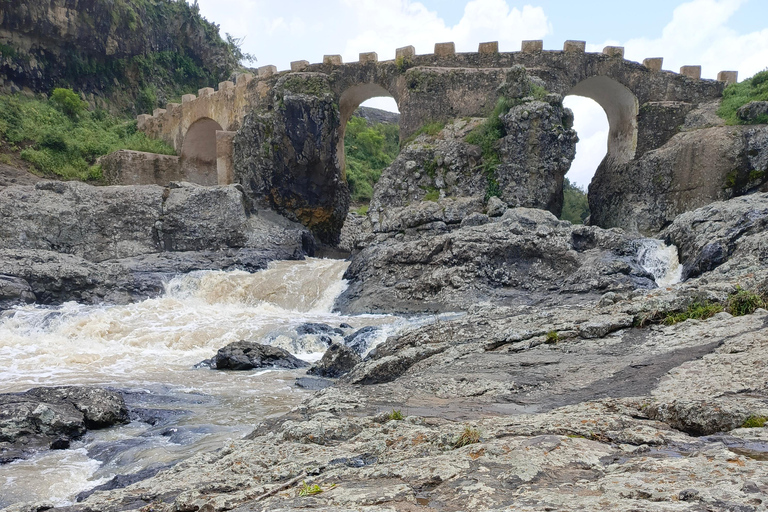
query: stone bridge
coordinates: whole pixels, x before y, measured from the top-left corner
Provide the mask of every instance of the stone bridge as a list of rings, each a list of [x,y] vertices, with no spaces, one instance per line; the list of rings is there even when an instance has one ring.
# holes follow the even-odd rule
[[[561,51],[543,50],[543,41],[524,41],[520,52],[499,52],[497,42],[481,43],[476,53],[456,53],[454,43],[436,43],[433,54],[417,55],[412,46],[397,49],[395,60],[379,62],[376,53],[361,53],[358,62],[344,64],[338,55],[325,56],[322,63],[292,62],[290,70],[279,71],[273,66],[259,67],[257,75],[238,74],[236,82],[221,82],[216,91],[212,88],[201,89],[197,95],[184,95],[181,104],[171,103],[164,109],[138,116],[138,128],[150,136],[165,140],[177,150],[186,179],[204,184],[228,184],[238,180],[257,195],[269,195],[270,184],[246,183],[247,178],[237,175],[234,163],[238,145],[232,143],[249,113],[260,112],[266,115],[285,108],[286,93],[325,97],[332,104],[324,112],[325,123],[333,123],[336,134],[323,138],[311,130],[319,144],[336,144],[324,165],[336,168],[344,180],[344,133],[347,120],[361,103],[371,98],[384,96],[393,97],[399,107],[401,141],[407,138],[428,122],[487,116],[502,95],[515,97],[516,77],[522,67],[551,93],[590,97],[603,107],[609,122],[608,152],[596,178],[663,145],[676,134],[690,111],[700,105],[720,98],[726,83],[737,81],[737,72],[722,71],[716,80],[702,80],[700,66],[683,66],[678,73],[662,70],[662,58],[647,58],[642,64],[624,59],[622,47],[606,47],[602,53],[588,53],[583,41],[567,41]],[[306,155],[294,148],[281,156],[287,166],[306,166]],[[318,122],[299,109],[294,115],[303,116],[306,123]],[[589,196],[600,194],[600,183],[593,182]],[[344,205],[335,204],[335,213],[329,211],[324,215],[339,215]],[[284,128],[289,139],[289,132],[306,129],[295,126]],[[295,214],[294,218],[308,224],[307,215]],[[593,219],[607,218],[599,211],[593,213]]]

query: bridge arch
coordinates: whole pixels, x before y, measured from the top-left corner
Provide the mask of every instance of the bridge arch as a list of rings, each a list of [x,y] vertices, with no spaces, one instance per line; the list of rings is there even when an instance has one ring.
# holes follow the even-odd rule
[[[617,81],[607,76],[602,75],[587,78],[576,84],[565,94],[587,97],[598,103],[606,113],[609,125],[607,157],[617,164],[626,163],[634,158],[637,146],[638,131],[637,118],[639,111],[639,100],[631,90]]]
[[[339,139],[337,147],[337,155],[340,168],[344,176],[346,176],[346,166],[344,141],[347,123],[359,106],[367,100],[378,97],[388,97],[393,98],[397,103],[397,97],[384,87],[374,82],[353,85],[345,89],[340,96],[339,101],[340,120],[339,135]]]
[[[186,179],[192,182],[205,185],[214,185],[218,184],[217,157],[217,132],[223,131],[222,126],[216,121],[208,117],[202,117],[191,123],[184,136],[180,156],[181,167]]]

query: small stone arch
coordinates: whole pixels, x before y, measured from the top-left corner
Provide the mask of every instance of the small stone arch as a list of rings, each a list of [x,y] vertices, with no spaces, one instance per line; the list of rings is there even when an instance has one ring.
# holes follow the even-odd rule
[[[203,185],[215,185],[219,183],[217,164],[217,132],[223,132],[222,126],[216,121],[207,117],[203,117],[191,124],[184,135],[180,158],[182,172],[186,180]]]
[[[609,122],[608,149],[606,157],[618,164],[625,163],[633,159],[636,153],[638,132],[637,119],[639,111],[639,101],[633,92],[625,86],[608,76],[594,76],[581,81],[569,90],[566,95],[572,95],[583,96],[594,100],[602,107],[606,114]]]
[[[357,108],[364,102],[370,99],[378,97],[389,97],[393,98],[397,101],[398,98],[385,88],[378,84],[374,83],[365,83],[352,86],[346,89],[341,95],[339,101],[340,118],[339,137],[337,148],[337,155],[340,168],[344,176],[346,176],[346,170],[344,140],[347,123],[354,113]]]

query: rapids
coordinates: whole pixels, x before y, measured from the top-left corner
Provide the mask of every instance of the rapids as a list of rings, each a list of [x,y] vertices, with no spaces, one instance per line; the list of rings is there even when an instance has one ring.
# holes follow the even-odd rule
[[[271,371],[225,372],[194,368],[195,364],[214,355],[218,349],[231,342],[243,339],[281,344],[285,330],[310,321],[338,327],[342,322],[356,328],[373,325],[383,326],[374,345],[405,323],[401,318],[379,315],[347,317],[330,312],[335,299],[346,287],[342,277],[349,263],[338,260],[309,259],[301,262],[275,262],[259,273],[205,271],[179,276],[168,282],[163,296],[123,306],[88,306],[71,302],[58,307],[25,306],[0,314],[0,393],[17,392],[38,386],[91,385],[121,389],[131,410],[142,412],[127,426],[90,432],[68,450],[43,452],[29,459],[0,466],[0,508],[19,502],[47,502],[60,506],[72,503],[78,493],[110,480],[114,475],[167,466],[196,452],[218,448],[228,439],[242,437],[263,419],[286,413],[306,395],[293,382],[304,371]],[[283,347],[309,362],[320,358],[324,347],[314,342],[300,348],[287,342]]]

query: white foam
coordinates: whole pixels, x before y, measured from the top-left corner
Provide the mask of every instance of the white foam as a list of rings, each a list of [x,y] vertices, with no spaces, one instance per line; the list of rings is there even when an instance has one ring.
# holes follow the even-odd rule
[[[660,240],[652,239],[644,239],[639,241],[637,260],[641,266],[654,276],[654,280],[659,287],[667,287],[680,282],[682,275],[682,265],[680,265],[677,247],[673,245],[669,246]]]

